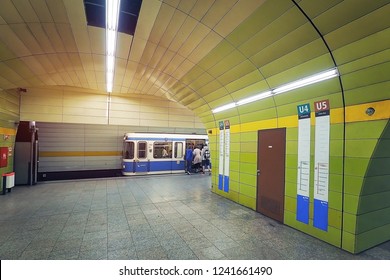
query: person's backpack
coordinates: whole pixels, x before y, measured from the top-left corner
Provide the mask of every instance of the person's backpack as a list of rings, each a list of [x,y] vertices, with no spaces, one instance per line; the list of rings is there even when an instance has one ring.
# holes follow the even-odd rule
[[[209,159],[210,157],[210,152],[207,148],[205,151],[205,159]]]

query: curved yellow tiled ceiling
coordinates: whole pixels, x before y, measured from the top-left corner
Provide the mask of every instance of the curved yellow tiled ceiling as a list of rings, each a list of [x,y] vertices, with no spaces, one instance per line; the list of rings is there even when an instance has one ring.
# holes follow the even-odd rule
[[[337,66],[352,54],[341,51],[345,45],[389,28],[389,21],[372,21],[372,17],[365,19],[365,14],[376,13],[383,18],[389,9],[388,1],[349,1],[333,0],[329,1],[251,0],[144,0],[142,4],[135,36],[119,33],[113,93],[122,95],[145,94],[165,97],[183,104],[198,114],[207,126],[215,122],[210,109],[277,87],[282,84]],[[2,1],[0,12],[0,89],[7,90],[21,87],[66,86],[101,93],[105,93],[105,30],[87,25],[83,2],[75,0],[33,1]],[[283,111],[283,104],[297,101],[290,95],[288,100],[283,96],[263,101],[256,109],[264,109],[265,118],[289,113]],[[239,115],[245,121],[253,111],[249,105],[228,114]],[[336,94],[341,92],[339,81],[331,81],[329,86]],[[365,27],[358,30],[348,26],[352,22]],[[307,94],[302,90],[300,100]],[[328,50],[335,52],[333,58]]]

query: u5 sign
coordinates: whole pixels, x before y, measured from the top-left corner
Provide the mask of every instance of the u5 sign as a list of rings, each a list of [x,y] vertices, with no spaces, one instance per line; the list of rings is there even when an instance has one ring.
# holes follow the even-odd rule
[[[329,101],[330,100],[322,100],[324,101],[320,101],[314,102],[314,107],[316,115],[316,116],[329,115],[330,106]]]

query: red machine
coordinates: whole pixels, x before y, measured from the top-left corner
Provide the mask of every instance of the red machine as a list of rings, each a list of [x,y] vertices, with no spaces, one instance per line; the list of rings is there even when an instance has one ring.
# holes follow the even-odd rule
[[[8,163],[8,147],[0,147],[0,167],[7,167]]]

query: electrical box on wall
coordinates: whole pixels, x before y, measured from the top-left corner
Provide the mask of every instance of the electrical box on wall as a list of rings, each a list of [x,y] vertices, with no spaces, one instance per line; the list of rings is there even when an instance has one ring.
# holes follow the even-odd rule
[[[9,151],[8,147],[0,147],[0,167],[7,167],[8,163],[8,151]]]

